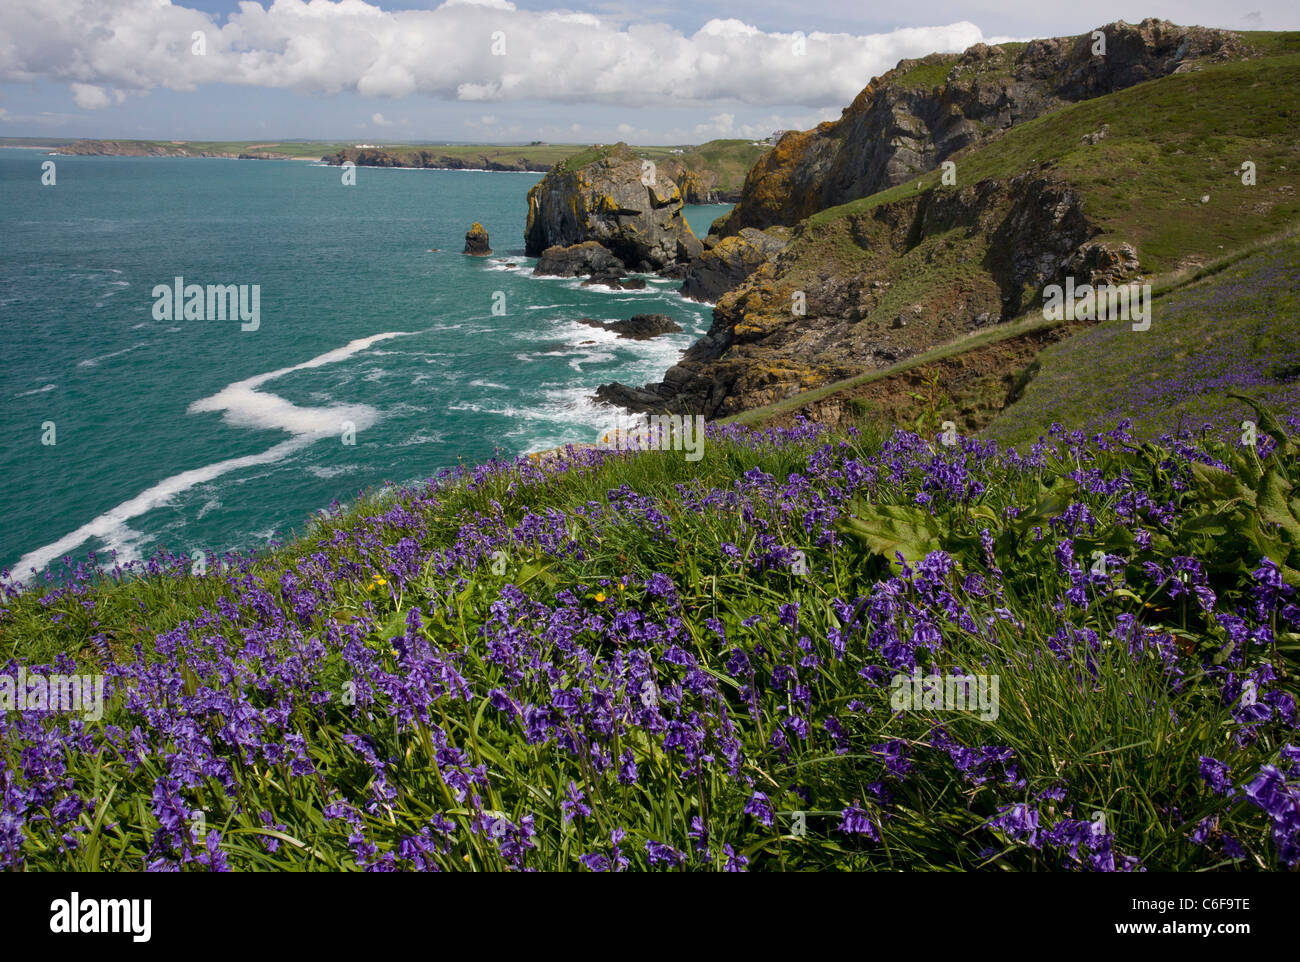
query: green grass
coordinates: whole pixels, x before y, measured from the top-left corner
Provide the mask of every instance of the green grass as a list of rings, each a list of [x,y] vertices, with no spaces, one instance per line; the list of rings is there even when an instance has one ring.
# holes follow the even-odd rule
[[[498,518],[502,529],[533,517],[563,518],[584,552],[555,557],[519,541],[502,576],[480,562],[443,579],[426,567],[398,593],[365,587],[384,570],[384,549],[411,535],[413,521],[372,502],[317,524],[309,538],[273,555],[238,581],[259,599],[232,620],[204,615],[234,593],[218,579],[155,578],[109,586],[45,607],[36,593],[6,603],[0,644],[29,664],[71,651],[85,664],[85,627],[94,618],[129,659],[128,639],[163,671],[179,656],[185,690],[232,688],[211,674],[213,645],[237,651],[267,605],[287,605],[292,585],[312,577],[319,555],[360,564],[357,578],[335,585],[327,608],[309,613],[302,634],[321,633],[327,619],[362,627],[358,638],[389,672],[404,672],[394,642],[413,609],[429,612],[419,634],[481,694],[504,681],[478,633],[500,613],[528,637],[558,611],[588,619],[632,612],[656,622],[681,618],[682,644],[729,702],[746,758],[739,779],[716,762],[683,781],[680,756],[633,730],[622,745],[637,760],[638,783],[622,785],[551,741],[531,745],[511,721],[478,699],[440,698],[429,722],[398,723],[383,697],[369,713],[297,704],[285,727],[304,738],[316,776],[294,776],[285,764],[239,761],[231,795],[209,778],[185,792],[234,867],[251,870],[336,870],[356,867],[347,826],[321,817],[327,801],[349,800],[367,838],[387,853],[436,815],[458,826],[454,843],[431,859],[445,870],[501,869],[508,864],[487,836],[467,831],[471,812],[440,780],[433,739],[446,737],[491,774],[483,805],[515,821],[530,813],[537,831],[527,865],[575,870],[578,854],[607,851],[610,830],[624,828],[633,867],[645,867],[643,843],[654,838],[688,851],[690,819],[704,817],[714,845],[696,867],[722,867],[724,841],[766,870],[1024,869],[1069,867],[1063,854],[1033,850],[981,825],[1007,803],[1029,802],[1043,809],[1043,825],[1104,811],[1118,850],[1154,869],[1212,867],[1218,856],[1187,841],[1191,826],[1212,814],[1247,847],[1249,868],[1274,864],[1266,820],[1244,803],[1226,804],[1199,788],[1199,756],[1226,757],[1240,780],[1275,758],[1282,732],[1269,728],[1245,749],[1234,745],[1237,726],[1210,680],[1189,657],[1182,686],[1171,689],[1154,654],[1135,658],[1119,643],[1057,659],[1047,645],[1066,626],[1107,637],[1127,615],[1204,655],[1221,643],[1221,628],[1144,581],[1136,559],[1058,617],[1051,603],[1071,582],[1052,557],[1057,534],[1037,542],[1031,533],[1076,501],[1089,507],[1098,525],[1075,536],[1076,551],[1132,552],[1120,495],[1089,494],[1069,480],[1083,455],[1064,451],[1037,468],[984,465],[978,497],[937,495],[928,510],[915,507],[934,448],[853,505],[839,549],[809,544],[800,536],[805,510],[759,495],[747,525],[738,512],[685,509],[689,493],[733,489],[755,468],[782,483],[796,472],[819,490],[836,483],[847,461],[881,456],[880,438],[848,436],[810,462],[819,444],[710,444],[700,463],[663,453],[626,456],[549,478],[524,469],[401,503],[427,523],[422,551],[444,547],[477,518]],[[941,644],[926,660],[940,671],[991,670],[1000,675],[1001,707],[995,720],[950,713],[940,720],[959,746],[1003,746],[1015,755],[1016,776],[994,764],[983,782],[964,779],[935,741],[933,712],[890,712],[888,688],[866,685],[858,670],[877,661],[858,634],[843,662],[832,653],[827,636],[843,626],[831,602],[869,594],[887,577],[893,545],[913,559],[940,548],[956,559],[943,590],[991,632],[982,638],[940,621]],[[26,855],[28,869],[130,870],[141,867],[159,823],[148,797],[167,769],[161,757],[106,749],[69,756],[66,775],[100,807],[82,814],[78,848],[68,853],[39,821]],[[1181,505],[1180,524],[1201,503],[1195,491],[1175,492],[1167,453],[1155,450],[1086,455],[1088,467]],[[784,658],[818,657],[805,672],[815,733],[784,755],[770,744],[791,707],[790,694],[764,680]],[[811,577],[732,565],[720,549],[729,542],[751,557],[757,532],[766,528],[807,553]],[[542,703],[614,651],[584,631],[575,656],[548,649],[558,672],[527,695]],[[393,795],[371,814],[360,810],[378,786],[345,735],[361,734],[383,760]],[[152,635],[203,614],[205,642],[165,656],[154,651]],[[1159,526],[1151,558],[1206,554],[1202,534]],[[882,845],[838,833],[840,811],[857,803],[884,826]],[[756,713],[747,714],[729,658],[737,647],[761,668]],[[659,514],[613,510],[598,521],[584,510],[624,486],[649,500]],[[891,778],[872,746],[888,741],[905,746],[914,768],[906,780]],[[979,546],[979,529],[992,529],[1001,576],[992,596],[966,576],[993,577]],[[559,807],[570,782],[583,786],[594,813],[566,822]],[[655,600],[640,585],[657,572],[673,578],[681,605]],[[336,653],[320,663],[315,684],[332,691],[349,676]],[[741,812],[754,789],[768,794],[777,815],[770,826]],[[1214,570],[1216,591],[1232,600],[1246,585],[1231,566]],[[845,751],[835,751],[820,725],[833,716],[845,726]],[[910,612],[935,614],[924,586],[906,588]],[[801,628],[793,631],[774,616],[780,605],[797,605]],[[140,721],[117,702],[104,720],[128,728]],[[192,720],[215,739],[223,719],[198,713]],[[1066,785],[1066,800],[1038,803],[1039,792]],[[375,536],[362,551],[345,535],[360,528]],[[256,673],[276,658],[258,654],[246,663]],[[808,832],[793,832],[794,812],[805,812]],[[898,628],[910,637],[913,616],[899,613]],[[728,632],[724,645],[708,626],[713,618]],[[755,631],[741,623],[754,615],[765,619]],[[1299,482],[1292,459],[1278,462]]]
[[[1150,331],[1133,331],[1130,322],[1107,320],[1043,351],[1022,398],[997,417],[984,433],[1000,442],[1023,444],[1044,435],[1054,421],[1072,429],[1092,429],[1131,416],[1136,434],[1148,438],[1211,424],[1217,431],[1231,431],[1253,415],[1245,404],[1228,396],[1234,390],[1276,406],[1288,407],[1300,399],[1300,327],[1294,322],[1300,311],[1300,240],[1295,235],[1258,247],[1208,271],[1154,303]]]
[[[1140,84],[1111,95],[1070,105],[1009,130],[1003,137],[954,155],[959,186],[968,186],[990,178],[1007,179],[1040,164],[1084,194],[1087,218],[1103,228],[1099,240],[1120,239],[1135,243],[1147,272],[1160,273],[1176,268],[1189,258],[1208,259],[1280,231],[1300,217],[1300,148],[1293,134],[1300,117],[1300,55],[1287,55],[1214,65]],[[825,227],[921,192],[943,189],[938,170],[873,195],[816,213],[807,220],[810,228]],[[1257,165],[1257,185],[1245,186],[1233,172],[1247,159]],[[1082,145],[1080,138],[1105,124],[1110,134],[1096,145]]]

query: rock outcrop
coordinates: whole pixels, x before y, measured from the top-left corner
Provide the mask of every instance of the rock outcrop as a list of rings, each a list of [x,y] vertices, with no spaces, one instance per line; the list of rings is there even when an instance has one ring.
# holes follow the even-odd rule
[[[1092,32],[1075,37],[1032,40],[1014,55],[1001,47],[977,44],[960,55],[933,54],[918,60],[902,60],[893,70],[871,81],[837,121],[823,123],[813,130],[789,132],[749,170],[739,202],[717,232],[728,236],[748,227],[791,225],[819,210],[870,195],[936,168],[953,153],[1065,104],[1093,98],[1203,63],[1248,56],[1251,48],[1235,33],[1148,19],[1136,26],[1121,21],[1099,28],[1105,34],[1105,55],[1095,55]]]
[[[522,157],[514,159],[501,159],[481,155],[470,157],[458,157],[423,149],[408,149],[392,151],[382,148],[345,148],[333,154],[322,157],[322,162],[333,165],[340,165],[348,161],[358,166],[397,168],[445,169],[458,170],[485,170],[507,172],[544,172],[550,170],[553,165]]]
[[[703,248],[682,215],[683,197],[676,183],[662,173],[646,167],[631,149],[622,144],[576,156],[555,167],[529,191],[525,244],[528,256],[539,256],[548,248],[597,241],[632,270],[656,271],[698,256]]]
[[[1108,246],[1096,238],[1101,229],[1088,221],[1079,192],[1043,167],[1013,177],[987,180],[959,189],[936,190],[879,205],[820,226],[800,225],[789,245],[716,303],[711,328],[659,382],[637,388],[615,383],[599,387],[596,398],[634,411],[725,416],[785,399],[813,388],[887,366],[1031,308],[1043,286],[1073,276],[1077,283],[1122,282],[1134,279],[1140,266],[1131,245]]]
[[[720,296],[737,287],[761,266],[776,257],[786,246],[789,237],[778,236],[779,228],[769,233],[751,228],[743,228],[739,234],[721,239],[689,264],[681,290],[683,296],[699,301],[716,302]]]
[[[475,222],[466,234],[465,245],[463,253],[474,256],[490,256],[493,252],[490,246],[488,233],[481,223]]]
[[[647,340],[666,333],[679,333],[683,329],[667,315],[659,314],[642,314],[623,320],[608,322],[587,318],[579,320],[582,324],[617,333],[621,338],[637,340]]]
[[[588,275],[621,277],[625,271],[625,263],[596,241],[587,241],[566,246],[553,245],[541,251],[533,273],[538,276],[555,276],[568,277]]]

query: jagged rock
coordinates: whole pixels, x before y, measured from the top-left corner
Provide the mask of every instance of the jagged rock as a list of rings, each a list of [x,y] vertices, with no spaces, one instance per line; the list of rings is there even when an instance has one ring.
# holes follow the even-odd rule
[[[1046,283],[1060,282],[1074,264],[1102,269],[1111,263],[1109,256],[1088,246],[1098,229],[1088,223],[1078,191],[1041,168],[1006,179],[989,179],[965,187],[906,196],[842,218],[832,239],[797,231],[786,250],[717,301],[709,334],[691,346],[661,382],[637,388],[611,384],[598,397],[637,411],[725,416],[783,399],[804,390],[891,365],[971,329],[971,317],[982,318],[980,325],[1020,314]],[[949,294],[939,278],[912,303],[889,302],[887,292],[908,274],[893,273],[929,239],[956,234],[978,239],[968,257],[980,264],[980,281]],[[834,243],[856,243],[871,256],[856,275],[843,272],[834,254]],[[791,312],[791,291],[805,292],[806,315]],[[1116,263],[1129,263],[1128,253],[1115,253]]]
[[[744,228],[739,234],[719,240],[689,263],[680,293],[685,297],[706,302],[716,302],[721,295],[735,288],[763,264],[772,259],[784,249],[789,241],[785,238],[751,228]]]
[[[666,413],[662,397],[652,391],[640,390],[616,382],[598,386],[594,396],[599,401],[632,411],[654,413]]]
[[[466,234],[465,245],[463,253],[474,256],[490,256],[493,252],[489,243],[489,236],[487,231],[479,222],[475,222]]]
[[[715,232],[732,236],[744,228],[791,225],[815,212],[897,185],[935,168],[955,152],[1062,105],[1102,95],[1175,72],[1195,60],[1210,62],[1249,55],[1250,48],[1237,34],[1222,30],[1181,26],[1149,18],[1136,26],[1121,21],[1102,27],[1107,43],[1105,56],[1093,56],[1091,32],[1074,37],[1032,40],[1014,58],[1001,47],[978,44],[959,56],[933,54],[920,60],[901,60],[894,70],[872,80],[838,119],[808,131],[789,131],[754,165],[747,176],[739,202]],[[945,82],[933,85],[915,78],[951,64]]]
[[[683,197],[677,185],[661,171],[643,170],[643,162],[623,143],[599,152],[592,161],[573,168],[568,160],[554,168],[529,191],[525,244],[528,255],[537,256],[550,246],[569,246],[590,241],[599,242],[625,265],[637,270],[652,271],[698,256],[703,248],[682,215]]]
[[[1109,124],[1102,124],[1098,130],[1082,137],[1081,142],[1088,145],[1095,145],[1105,138],[1109,132]]]
[[[588,318],[580,319],[579,323],[615,332],[622,338],[637,340],[646,340],[667,333],[679,333],[683,329],[667,315],[659,314],[644,314],[634,316],[626,320],[603,322]]]
[[[595,275],[583,281],[581,286],[586,287],[602,286],[615,290],[642,290],[646,288],[646,281],[642,278],[620,278],[616,273],[604,272]]]
[[[621,278],[625,270],[624,262],[614,255],[601,244],[594,240],[567,246],[551,246],[542,251],[533,272],[536,276],[574,276],[589,275],[617,279]]]
[[[394,168],[402,167],[409,168],[468,170],[485,170],[519,172],[527,171],[542,172],[550,170],[552,165],[521,158],[511,161],[505,161],[483,155],[475,157],[454,157],[429,150],[411,149],[392,151],[381,148],[346,148],[320,159],[327,164],[340,165],[348,161],[358,166]]]
[[[1134,247],[1126,242],[1114,247],[1098,242],[1088,242],[1079,246],[1066,262],[1063,273],[1074,276],[1077,283],[1102,284],[1116,284],[1127,281],[1139,272],[1140,260]]]

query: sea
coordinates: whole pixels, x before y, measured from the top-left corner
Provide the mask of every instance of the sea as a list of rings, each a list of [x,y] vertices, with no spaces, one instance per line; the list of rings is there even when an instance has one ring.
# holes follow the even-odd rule
[[[647,275],[644,292],[581,286],[580,279],[536,278],[522,250],[527,191],[542,176],[535,173],[359,168],[348,186],[340,168],[307,161],[56,156],[37,150],[0,149],[0,493],[0,564],[19,580],[94,551],[100,563],[145,559],[161,548],[181,554],[259,550],[302,533],[314,511],[384,485],[420,482],[446,468],[598,438],[618,413],[591,400],[595,387],[612,380],[636,385],[657,380],[710,325],[711,307],[680,298],[678,282]],[[166,303],[179,278],[182,285],[241,285],[247,316],[212,317]],[[609,321],[651,312],[669,314],[684,331],[636,342],[578,322],[581,317]],[[477,220],[488,230],[494,254],[486,259],[463,255],[465,231]],[[687,207],[685,214],[700,237],[727,206]]]

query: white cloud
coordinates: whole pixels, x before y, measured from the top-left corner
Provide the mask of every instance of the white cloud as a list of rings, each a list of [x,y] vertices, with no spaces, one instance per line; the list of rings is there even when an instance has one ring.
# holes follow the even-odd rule
[[[799,104],[816,108],[840,106],[898,60],[939,50],[958,51],[986,38],[969,22],[865,35],[811,32],[798,53],[794,33],[767,32],[735,19],[712,19],[691,36],[664,24],[636,23],[624,26],[586,13],[524,11],[503,0],[450,0],[435,9],[387,11],[364,0],[273,0],[269,7],[243,2],[221,25],[205,12],[154,0],[5,0],[5,15],[0,20],[0,80],[23,82],[48,79],[70,84],[80,107],[108,107],[106,88],[139,93],[157,87],[182,90],[218,83],[328,94],[350,91],[369,97],[394,98],[417,95],[450,100],[617,104],[629,106],[694,106],[724,102],[753,105]],[[206,54],[195,55],[191,35],[198,29],[206,35]]]
[[[70,88],[76,105],[84,109],[96,110],[105,108],[111,105],[112,99],[107,91],[100,87],[94,85],[81,83],[71,83]]]
[[[734,113],[724,112],[711,116],[707,121],[694,125],[690,136],[697,141],[713,139],[738,138],[762,139],[778,130],[809,129],[827,120],[837,119],[841,113],[839,109],[825,109],[810,113],[791,116],[771,114],[750,123],[737,123]]]
[[[371,123],[379,127],[388,127],[393,125],[393,121],[387,120],[382,113],[376,112],[371,117]]]

